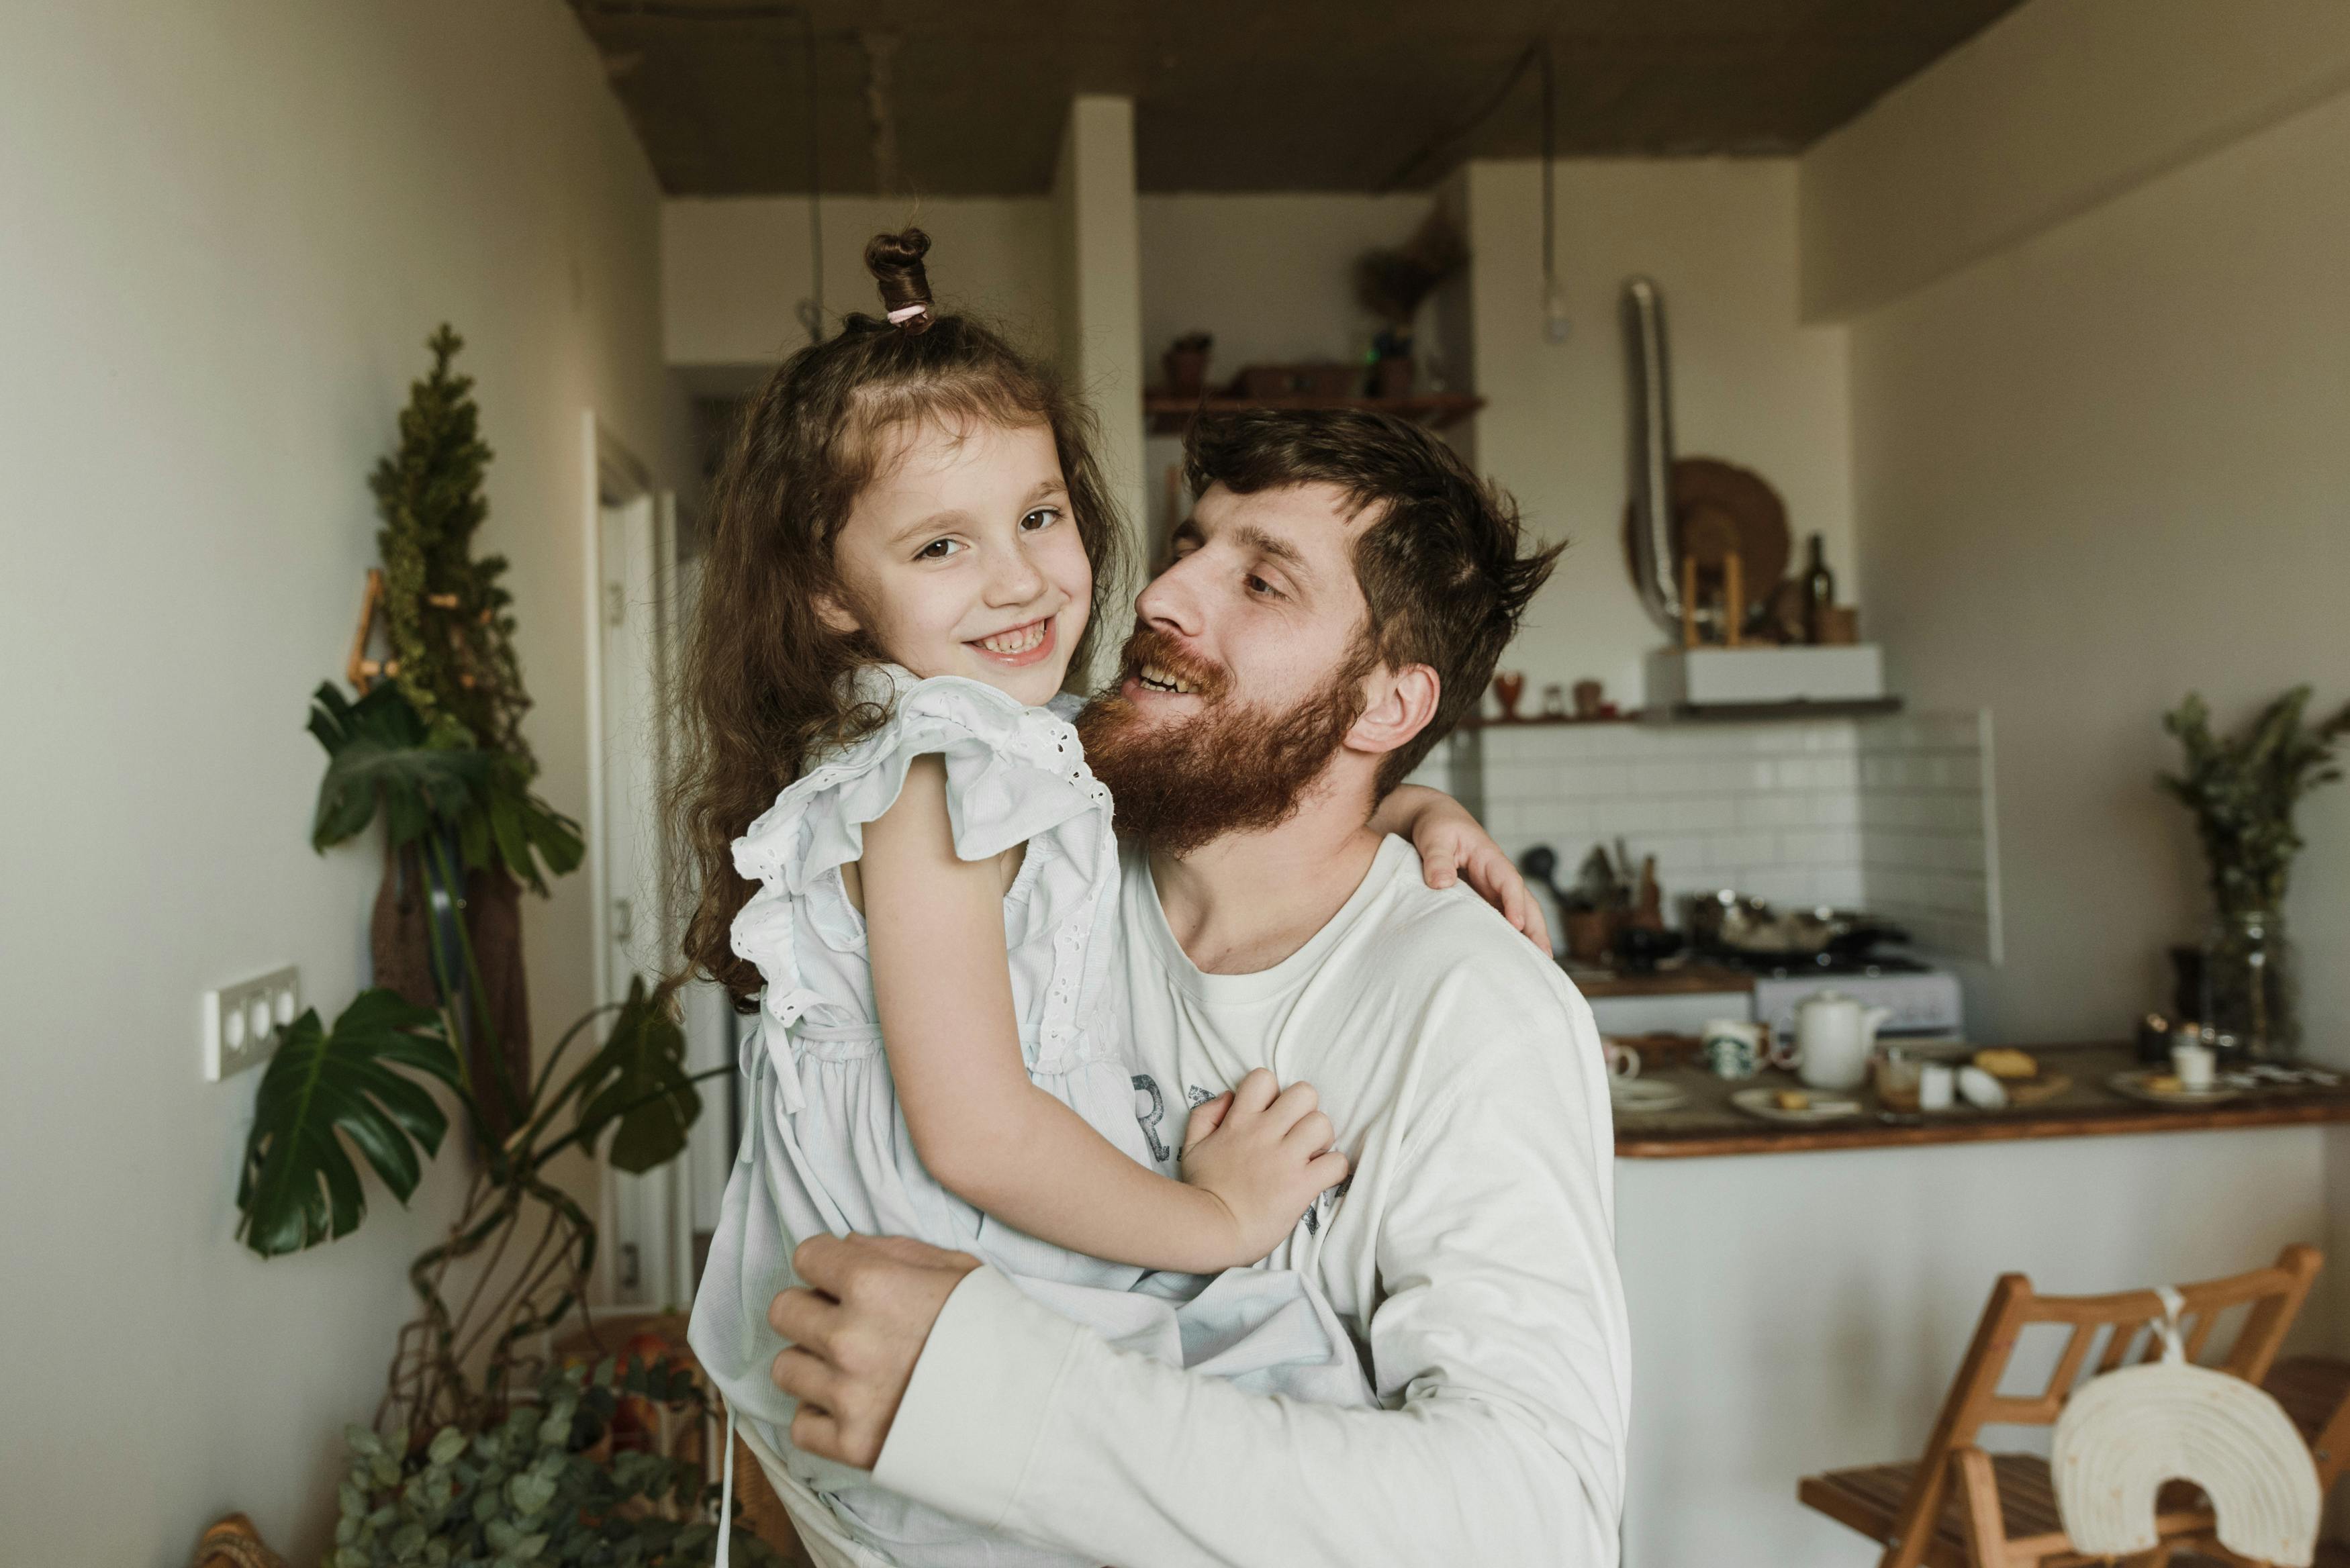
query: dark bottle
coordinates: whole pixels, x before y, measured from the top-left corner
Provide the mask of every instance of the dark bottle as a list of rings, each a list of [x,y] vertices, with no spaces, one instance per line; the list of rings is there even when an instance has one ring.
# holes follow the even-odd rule
[[[1835,604],[1834,576],[1825,562],[1823,535],[1815,532],[1809,539],[1809,566],[1804,580],[1804,624],[1805,639],[1816,646],[1824,641],[1824,612]]]

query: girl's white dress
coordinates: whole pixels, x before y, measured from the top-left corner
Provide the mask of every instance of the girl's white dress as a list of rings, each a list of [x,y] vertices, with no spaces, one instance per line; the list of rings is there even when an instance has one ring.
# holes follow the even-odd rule
[[[902,1235],[979,1255],[1035,1298],[1126,1348],[1227,1377],[1253,1391],[1357,1404],[1370,1398],[1357,1356],[1326,1303],[1294,1271],[1233,1270],[1211,1282],[1103,1262],[1027,1236],[944,1190],[920,1164],[898,1105],[877,1021],[863,919],[847,897],[840,868],[861,856],[862,827],[892,805],[917,755],[942,753],[955,851],[972,861],[1028,846],[1003,907],[1018,1032],[1030,1077],[1137,1161],[1173,1176],[1188,1106],[1165,1105],[1123,1054],[1129,1017],[1118,948],[1118,862],[1107,790],[1092,776],[1065,711],[1029,708],[986,684],[956,677],[920,680],[893,665],[860,671],[858,694],[890,709],[878,731],[813,765],[733,845],[737,871],[762,885],[733,925],[733,950],[758,966],[766,986],[743,1054],[748,1119],[691,1319],[690,1345],[770,1465],[802,1528],[842,1561],[924,1568],[1069,1563],[1064,1555],[971,1525],[874,1486],[870,1475],[793,1450],[786,1437],[795,1405],[768,1377],[781,1342],[765,1323],[769,1302],[794,1280],[789,1259],[796,1242],[818,1232]]]

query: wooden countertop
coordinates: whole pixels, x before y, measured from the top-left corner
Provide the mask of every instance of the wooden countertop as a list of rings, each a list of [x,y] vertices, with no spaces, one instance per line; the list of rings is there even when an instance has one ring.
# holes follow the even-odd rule
[[[1992,1111],[1960,1108],[1931,1115],[1882,1111],[1869,1086],[1853,1093],[1866,1110],[1847,1120],[1805,1125],[1771,1123],[1743,1113],[1729,1103],[1731,1093],[1747,1087],[1800,1087],[1793,1074],[1772,1070],[1733,1084],[1691,1065],[1643,1073],[1641,1080],[1670,1083],[1690,1092],[1690,1103],[1671,1111],[1616,1115],[1616,1152],[1620,1158],[1675,1158],[2240,1128],[2350,1121],[2350,1088],[2284,1087],[2252,1090],[2235,1101],[2186,1109],[2146,1103],[2118,1094],[2106,1085],[2112,1074],[2139,1066],[2130,1047],[2115,1044],[2022,1046],[2041,1060],[2043,1074],[2061,1073],[2074,1080],[2070,1087],[2046,1103]]]
[[[1754,989],[1755,976],[1752,971],[1702,964],[1685,964],[1642,974],[1565,963],[1565,973],[1587,1000],[1592,998],[1725,992],[1749,993]]]

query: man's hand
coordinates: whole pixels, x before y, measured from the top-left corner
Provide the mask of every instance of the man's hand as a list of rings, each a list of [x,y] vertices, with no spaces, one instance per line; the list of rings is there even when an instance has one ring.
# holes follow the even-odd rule
[[[780,1389],[800,1402],[788,1434],[796,1449],[869,1470],[877,1461],[931,1328],[955,1286],[980,1263],[976,1258],[901,1237],[826,1236],[809,1238],[794,1251],[794,1269],[806,1285],[784,1291],[770,1303],[769,1321],[789,1345],[775,1361],[770,1376]]]

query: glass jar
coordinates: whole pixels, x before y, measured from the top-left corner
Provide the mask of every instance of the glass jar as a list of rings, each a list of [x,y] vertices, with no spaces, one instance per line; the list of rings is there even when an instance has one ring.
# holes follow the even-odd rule
[[[2296,1054],[2300,1042],[2297,971],[2282,916],[2270,911],[2224,911],[2213,923],[2203,948],[2202,1019],[2208,1040],[2223,1053],[2262,1061],[2287,1060]]]

